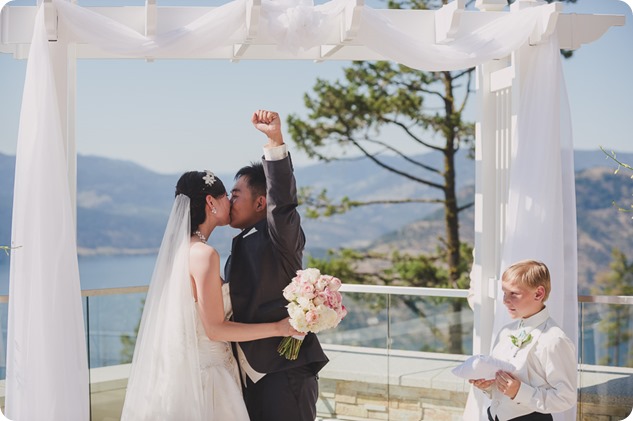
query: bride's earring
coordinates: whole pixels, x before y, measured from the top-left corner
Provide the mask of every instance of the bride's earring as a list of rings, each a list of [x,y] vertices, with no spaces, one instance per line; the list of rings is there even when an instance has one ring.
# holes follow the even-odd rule
[[[214,206],[211,211],[213,214],[217,214],[217,210]]]

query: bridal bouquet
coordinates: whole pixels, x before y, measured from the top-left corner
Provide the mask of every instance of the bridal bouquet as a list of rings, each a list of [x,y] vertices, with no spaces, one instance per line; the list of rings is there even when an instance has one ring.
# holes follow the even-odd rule
[[[283,295],[289,302],[287,306],[291,326],[298,331],[306,333],[311,332],[315,333],[328,329],[336,327],[346,315],[347,311],[342,303],[342,297],[339,291],[342,282],[337,278],[329,275],[321,274],[319,270],[314,268],[297,271],[297,275],[283,291]],[[278,348],[279,354],[290,360],[296,360],[303,338],[285,337],[281,342]]]

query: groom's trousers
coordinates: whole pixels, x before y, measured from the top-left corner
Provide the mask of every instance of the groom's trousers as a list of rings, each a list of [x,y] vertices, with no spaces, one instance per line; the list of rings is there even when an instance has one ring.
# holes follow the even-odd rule
[[[251,421],[314,421],[316,417],[316,404],[318,397],[318,377],[310,366],[306,365],[291,369],[267,374],[255,384],[247,377],[244,395],[247,408]]]

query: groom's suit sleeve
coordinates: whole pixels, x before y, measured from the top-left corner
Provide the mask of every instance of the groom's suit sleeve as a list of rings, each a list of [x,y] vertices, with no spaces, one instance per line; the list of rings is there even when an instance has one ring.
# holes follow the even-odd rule
[[[297,210],[298,204],[296,182],[290,157],[286,150],[286,145],[264,151],[264,159],[265,163],[264,167],[267,183],[267,218],[269,233],[273,244],[279,252],[279,258],[283,259],[283,266],[286,271],[290,270],[292,275],[287,282],[293,277],[296,270],[301,269],[301,260],[306,238],[301,227],[301,219]]]

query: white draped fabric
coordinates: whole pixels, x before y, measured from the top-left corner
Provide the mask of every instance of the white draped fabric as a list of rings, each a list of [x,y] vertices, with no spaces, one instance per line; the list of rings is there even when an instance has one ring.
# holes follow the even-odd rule
[[[530,62],[521,86],[519,116],[516,133],[512,140],[512,157],[510,173],[505,245],[501,263],[502,271],[516,261],[530,258],[543,261],[549,267],[552,280],[552,291],[547,303],[551,317],[555,319],[576,344],[577,312],[566,312],[563,303],[577,304],[577,289],[566,280],[577,278],[576,242],[575,186],[573,176],[573,148],[570,129],[569,110],[560,62],[558,43],[551,43],[533,47],[535,59]],[[511,320],[502,302],[498,300],[498,315],[495,319],[495,332]]]
[[[577,246],[573,152],[570,117],[557,40],[553,39],[550,43],[533,48],[534,59],[529,61],[521,87],[519,116],[516,133],[513,139],[505,243],[501,263],[502,271],[516,261],[527,259],[536,259],[544,262],[549,268],[552,282],[550,297],[546,303],[551,317],[557,322],[576,345],[578,337]],[[497,333],[510,319],[502,300],[498,298],[493,335]],[[555,420],[576,420],[576,408],[564,414],[557,414]],[[500,290],[498,296],[503,297]]]
[[[535,7],[508,14],[503,18],[482,26],[466,36],[458,38],[449,44],[432,44],[406,35],[393,24],[370,8],[365,8],[358,39],[374,51],[389,59],[413,68],[430,71],[455,70],[469,68],[493,59],[504,57],[525,44],[541,17],[549,13],[545,8]]]
[[[7,378],[7,414],[14,420],[87,420],[87,387],[85,343],[82,328],[75,240],[57,100],[41,9],[38,14],[26,78],[17,155],[12,245],[23,246],[12,253]],[[577,337],[576,234],[573,162],[568,114],[560,115],[559,103],[566,103],[555,39],[547,44],[530,48],[536,51],[525,55],[530,69],[522,75],[521,99],[511,172],[506,248],[503,252],[503,265],[527,257],[544,260],[552,271],[554,287],[549,303],[552,315],[573,340]],[[551,9],[541,6],[515,10],[447,44],[439,45],[410,37],[370,7],[363,6],[357,40],[383,57],[418,69],[430,71],[463,69],[508,55],[526,44],[530,36],[536,35]],[[70,30],[72,38],[125,57],[162,57],[177,52],[182,56],[232,46],[246,41],[246,1],[236,0],[214,9],[182,27],[148,37],[106,17],[67,1],[53,0],[61,23]],[[336,0],[317,6],[301,0],[283,2],[262,0],[262,19],[281,50],[291,53],[323,44],[349,0]]]
[[[544,262],[549,267],[552,283],[552,291],[546,304],[551,316],[576,344],[578,335],[577,248],[573,148],[570,115],[557,40],[555,36],[550,43],[529,48],[532,56],[523,70],[520,87],[520,101],[517,124],[511,146],[512,153],[509,177],[509,192],[506,220],[504,248],[502,254],[500,280],[503,271],[514,262],[526,259],[536,259]],[[497,294],[493,337],[511,320],[502,300],[500,285]],[[576,420],[576,411],[574,407],[565,413],[555,415],[555,420]],[[487,408],[489,402],[482,394],[478,394],[479,408]],[[471,395],[466,413],[478,414],[473,405],[475,397]],[[480,416],[467,416],[468,420],[478,420]]]
[[[175,200],[160,248],[146,300],[135,348],[122,417],[122,421],[161,420],[207,420],[201,412],[203,399],[195,320],[197,316],[189,279],[190,217],[190,202],[188,196],[180,195]]]
[[[87,358],[76,246],[76,234],[68,181],[65,153],[55,85],[44,22],[43,9],[38,12],[26,73],[26,81],[23,97],[16,155],[12,233],[12,247],[18,247],[11,252],[7,353],[6,394],[5,416],[14,421],[89,420]]]

